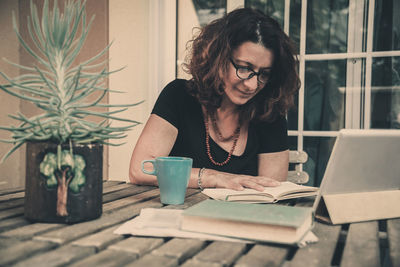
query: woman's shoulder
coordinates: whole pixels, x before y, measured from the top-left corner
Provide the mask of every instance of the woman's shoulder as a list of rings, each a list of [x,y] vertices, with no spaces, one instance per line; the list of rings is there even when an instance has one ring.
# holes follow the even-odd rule
[[[167,84],[162,91],[170,94],[188,94],[188,81],[184,79],[175,79]]]
[[[165,86],[163,90],[161,92],[159,97],[163,99],[171,99],[169,100],[176,103],[180,102],[185,103],[191,103],[197,99],[189,93],[189,84],[188,86],[189,81],[184,79],[175,79]]]
[[[189,112],[187,112],[194,104],[194,98],[189,95],[187,88],[187,81],[182,79],[176,79],[167,84],[160,93],[153,108],[152,113],[157,115],[161,117],[169,122],[174,126],[179,129],[181,125],[182,121],[181,117]]]
[[[175,79],[165,86],[160,93],[157,99],[156,103],[163,104],[181,106],[193,105],[194,102],[198,102],[195,97],[190,94],[189,91],[188,85],[188,81],[183,79]]]

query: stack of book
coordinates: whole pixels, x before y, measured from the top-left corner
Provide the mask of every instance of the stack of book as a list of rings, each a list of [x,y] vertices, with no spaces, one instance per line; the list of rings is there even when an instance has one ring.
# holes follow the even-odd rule
[[[300,244],[306,235],[311,230],[313,223],[313,215],[312,208],[306,207],[296,207],[273,204],[264,204],[242,203],[213,200],[209,199],[199,203],[183,211],[182,216],[181,230],[243,239],[258,241],[288,244]]]
[[[114,232],[118,234],[129,234],[143,236],[157,236],[164,237],[171,236],[187,238],[197,238],[209,240],[218,240],[236,242],[268,242],[301,246],[309,242],[317,242],[317,238],[311,231],[314,219],[312,207],[298,207],[276,204],[280,200],[310,196],[314,196],[319,192],[317,187],[302,186],[288,182],[284,182],[279,187],[266,187],[263,193],[249,188],[242,191],[237,191],[226,189],[207,189],[202,192],[212,198],[201,202],[185,210],[167,209],[156,209],[150,208],[142,209],[140,215],[124,224]]]

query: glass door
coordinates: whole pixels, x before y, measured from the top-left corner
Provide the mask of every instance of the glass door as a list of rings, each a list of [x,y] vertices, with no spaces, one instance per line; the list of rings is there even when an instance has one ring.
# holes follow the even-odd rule
[[[288,113],[290,149],[307,151],[310,160],[302,167],[310,174],[310,185],[320,185],[338,131],[343,128],[366,129],[373,128],[400,129],[400,1],[394,0],[241,0],[223,0],[217,1],[197,0],[187,1],[179,0],[177,8],[177,77],[187,77],[180,66],[184,60],[186,44],[191,37],[193,27],[199,27],[239,6],[258,8],[276,19],[297,45],[299,64],[298,69],[302,85],[296,100],[296,107]]]

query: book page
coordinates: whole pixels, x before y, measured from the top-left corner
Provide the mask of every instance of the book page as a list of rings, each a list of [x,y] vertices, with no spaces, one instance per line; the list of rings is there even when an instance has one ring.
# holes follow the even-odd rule
[[[242,201],[258,203],[272,203],[277,201],[281,199],[286,199],[300,197],[305,195],[301,194],[297,194],[289,195],[293,193],[306,192],[311,192],[310,194],[306,194],[307,196],[316,195],[318,190],[317,187],[304,186],[300,185],[290,182],[286,181],[281,183],[281,185],[274,187],[265,187],[264,191],[262,192],[252,189],[246,188],[242,191],[238,191],[230,189],[216,188],[207,188],[201,192],[214,199],[228,201]],[[287,197],[281,197],[287,195]]]

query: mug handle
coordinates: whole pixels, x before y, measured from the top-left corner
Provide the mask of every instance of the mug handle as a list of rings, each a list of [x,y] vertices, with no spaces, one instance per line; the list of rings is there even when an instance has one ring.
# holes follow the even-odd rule
[[[154,166],[155,160],[144,160],[143,162],[142,160],[141,166],[142,172],[146,174],[152,175],[156,175],[156,171]],[[153,166],[153,171],[149,171],[145,170],[144,165],[144,164],[148,162],[151,163]]]

